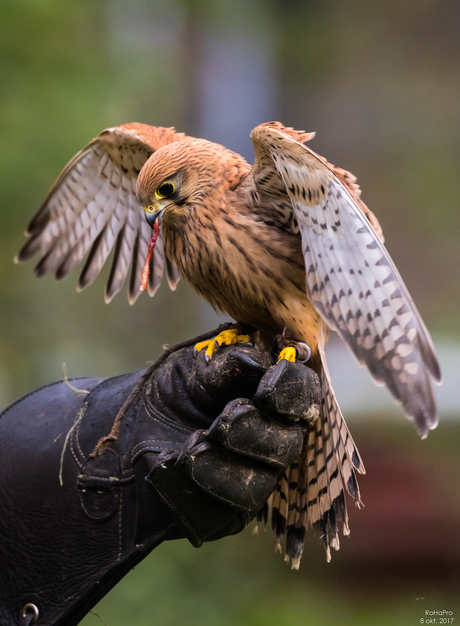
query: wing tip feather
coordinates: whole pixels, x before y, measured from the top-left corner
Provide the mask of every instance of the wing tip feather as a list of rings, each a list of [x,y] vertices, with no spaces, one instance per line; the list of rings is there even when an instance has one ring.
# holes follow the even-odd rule
[[[132,292],[128,291],[128,302],[130,306],[134,305],[137,299],[140,295],[142,293],[140,289],[139,289]]]
[[[36,255],[39,250],[39,244],[37,235],[32,235],[23,245],[17,254],[14,258],[14,262],[17,264],[29,261],[32,258]],[[25,235],[29,237],[29,236],[26,231]]]
[[[104,291],[104,300],[105,304],[110,304],[110,303],[120,290],[116,290],[110,291],[108,289],[108,285],[106,285],[106,287]]]

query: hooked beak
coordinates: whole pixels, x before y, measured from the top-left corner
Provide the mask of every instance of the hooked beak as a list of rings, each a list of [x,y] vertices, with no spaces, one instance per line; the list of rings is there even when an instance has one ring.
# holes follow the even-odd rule
[[[152,206],[144,207],[144,212],[147,223],[153,228],[156,220],[158,218],[160,223],[164,207],[158,203],[156,203]]]

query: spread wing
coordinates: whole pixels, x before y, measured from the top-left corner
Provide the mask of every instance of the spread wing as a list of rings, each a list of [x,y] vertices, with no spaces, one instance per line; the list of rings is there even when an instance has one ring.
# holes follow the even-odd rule
[[[31,222],[26,233],[29,238],[16,257],[16,262],[27,261],[37,253],[42,256],[34,271],[40,276],[52,271],[57,279],[61,279],[86,258],[76,289],[81,290],[93,282],[113,249],[111,268],[105,291],[105,299],[108,303],[120,290],[129,272],[128,300],[133,304],[140,292],[141,274],[152,232],[145,220],[135,195],[137,176],[149,156],[162,146],[185,138],[184,134],[175,132],[173,128],[163,128],[133,123],[105,130],[72,158],[55,182],[43,204]],[[151,261],[148,293],[153,296],[161,282],[165,264],[169,283],[173,290],[178,282],[177,268],[164,258],[163,243],[159,237]]]
[[[424,437],[437,424],[436,411],[431,380],[440,381],[441,375],[430,336],[391,258],[380,240],[374,223],[348,180],[336,172],[333,167],[302,144],[312,136],[283,127],[279,122],[257,126],[252,133],[256,156],[253,172],[255,186],[270,194],[270,180],[279,196],[283,188],[291,201],[300,232],[306,269],[306,289],[308,297],[330,328],[337,331],[361,363],[366,365],[377,382],[386,384],[393,395],[403,406],[407,417],[416,424],[418,432]]]

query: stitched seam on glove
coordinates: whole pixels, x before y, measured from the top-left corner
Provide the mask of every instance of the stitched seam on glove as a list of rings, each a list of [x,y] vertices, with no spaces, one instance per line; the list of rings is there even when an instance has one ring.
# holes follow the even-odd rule
[[[120,476],[128,475],[127,476],[119,480],[127,481],[127,482],[134,478],[134,471],[132,467],[129,467],[129,468],[122,470],[121,469]]]
[[[78,439],[77,429],[74,429],[75,421],[74,422],[71,428],[72,430],[69,443],[69,448],[72,455],[80,470],[81,470],[85,463],[86,459],[81,449]],[[80,419],[80,423],[78,424],[78,428],[81,422],[80,411],[86,411],[88,405],[86,401],[82,406],[75,420],[79,419]],[[78,451],[80,454],[80,458],[78,458]]]
[[[173,510],[184,525],[190,532],[197,542],[201,545],[202,541],[200,539],[195,533],[193,529],[190,525],[188,521],[177,508],[171,500],[167,496],[164,492],[162,488],[155,482],[155,488],[159,493],[167,505]]]
[[[287,465],[279,462],[275,461],[272,457],[259,454],[253,454],[245,448],[239,448],[233,445],[227,440],[225,442],[221,442],[227,449],[241,454],[242,456],[251,458],[258,461],[265,462],[272,467],[281,468],[287,467]]]
[[[102,482],[108,481],[114,487],[118,487],[119,485],[123,485],[133,481],[135,477],[134,474],[131,476],[122,479],[106,477],[102,477],[97,475],[91,474],[82,474],[78,477],[83,479],[92,478],[96,479]]]
[[[220,495],[202,485],[202,483],[195,477],[194,473],[194,469],[193,464],[190,471],[191,477],[197,486],[205,492],[221,501],[228,503],[232,508],[236,508],[242,511],[249,513],[251,512],[251,508],[237,504],[233,501],[223,497]]]
[[[175,430],[180,433],[190,434],[194,430],[189,427],[185,426],[167,418],[159,413],[154,406],[149,403],[144,398],[143,403],[144,408],[151,418]]]
[[[137,453],[131,457],[131,463],[134,464],[140,457],[143,453],[148,452],[156,453],[160,454],[165,452],[165,448],[161,446],[147,446],[135,452]],[[177,444],[173,444],[172,442],[165,442],[172,444],[173,447],[169,449],[175,451]]]
[[[80,419],[76,428],[73,434],[73,439],[75,440],[78,450],[80,453],[82,459],[85,459],[85,456],[81,448],[79,439],[80,435],[80,429],[83,419]],[[88,406],[88,400],[86,400],[84,404],[85,404],[85,414]],[[96,388],[99,386],[98,384]]]
[[[69,445],[71,452],[75,460],[80,468],[85,464],[86,458],[81,448],[79,441],[79,429],[81,422],[81,418],[77,428],[72,431],[70,440]],[[88,404],[86,401],[82,406],[82,410],[84,406],[86,411]],[[80,456],[78,459],[78,452]]]
[[[18,399],[10,405],[3,410],[0,414],[0,419],[19,404],[28,398],[32,397],[33,395],[51,387],[62,384],[64,381],[60,380],[41,387],[33,391],[32,391]],[[86,377],[79,377],[75,378],[67,379],[69,382],[81,380],[88,378]]]
[[[168,444],[172,446],[173,448],[177,447],[177,443],[167,440],[152,438],[153,439],[148,439],[138,443],[134,447],[132,451],[132,459],[140,452],[149,448],[142,448],[138,451],[137,449],[145,444],[152,444],[157,443]]]
[[[78,468],[81,470],[84,464],[85,459],[84,458],[80,460],[78,459],[76,454],[75,451],[73,443],[73,437],[72,437],[69,448],[72,455],[72,456],[77,464]]]

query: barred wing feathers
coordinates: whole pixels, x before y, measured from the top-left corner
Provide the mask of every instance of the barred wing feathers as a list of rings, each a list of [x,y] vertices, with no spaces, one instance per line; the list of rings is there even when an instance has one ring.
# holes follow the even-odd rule
[[[151,235],[151,230],[136,199],[136,183],[139,172],[151,154],[162,146],[186,137],[170,128],[157,128],[142,124],[127,124],[122,126],[106,129],[71,159],[55,182],[42,206],[31,222],[26,233],[29,239],[18,254],[16,262],[27,261],[38,253],[42,256],[35,270],[38,277],[51,272],[60,280],[87,257],[79,278],[77,290],[81,290],[93,282],[113,249],[113,258],[105,292],[105,299],[108,303],[121,289],[129,272],[128,298],[132,304],[140,294],[141,274]],[[153,296],[160,285],[165,264],[162,241],[158,240],[150,265],[149,293]],[[168,260],[166,264],[169,285],[174,289],[178,279],[177,269]]]
[[[387,385],[396,400],[402,403],[407,417],[414,422],[419,433],[423,437],[437,425],[436,407],[430,378],[440,382],[441,374],[430,336],[394,264],[369,221],[351,193],[335,174],[327,162],[307,148],[289,131],[274,122],[258,126],[252,133],[255,149],[269,154],[291,200],[301,235],[306,268],[306,289],[308,297],[330,328],[337,331],[361,363],[366,365],[377,382]]]

